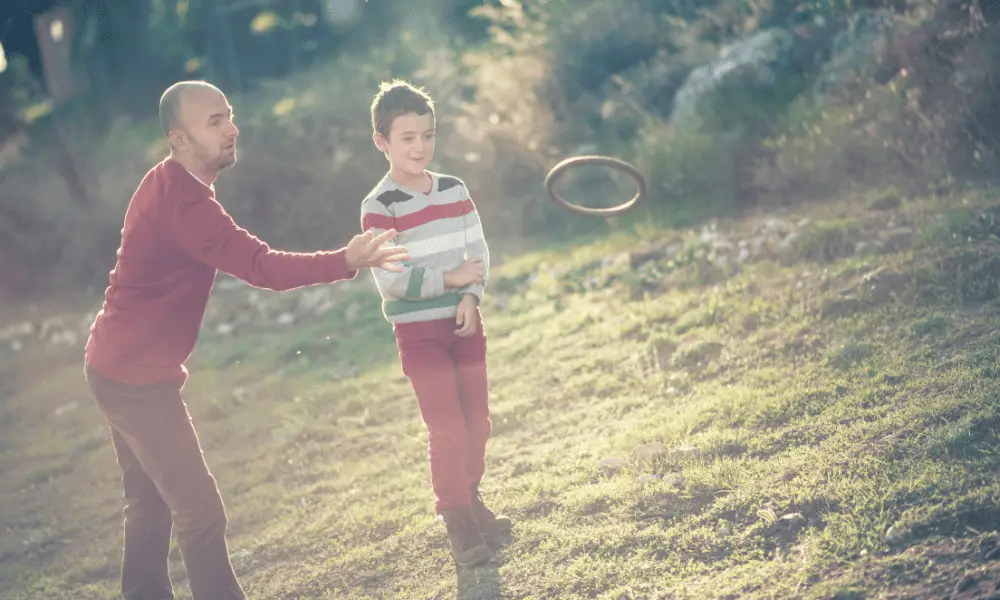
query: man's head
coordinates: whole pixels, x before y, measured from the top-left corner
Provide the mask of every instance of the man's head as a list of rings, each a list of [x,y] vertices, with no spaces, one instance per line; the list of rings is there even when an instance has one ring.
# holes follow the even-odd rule
[[[420,175],[434,157],[435,116],[433,100],[427,93],[404,81],[395,80],[391,82],[383,82],[371,106],[373,137],[376,147],[385,153],[392,167],[411,175]]]
[[[239,132],[233,121],[233,111],[224,94],[217,87],[202,81],[183,81],[170,86],[161,97],[159,108],[160,123],[174,155],[185,159],[198,169],[211,174],[233,166],[237,162],[236,141]]]

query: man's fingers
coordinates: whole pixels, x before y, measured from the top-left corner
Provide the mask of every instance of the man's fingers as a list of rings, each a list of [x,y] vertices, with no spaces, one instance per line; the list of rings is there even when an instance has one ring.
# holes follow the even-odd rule
[[[390,229],[372,238],[371,235],[369,235],[370,243],[377,247],[383,243],[392,239],[396,237],[397,233],[395,229]],[[373,234],[372,230],[368,230],[369,234]]]
[[[389,262],[386,262],[379,265],[379,267],[385,270],[390,272],[399,273],[403,271],[403,267],[397,264]]]
[[[484,262],[482,257],[473,257],[468,259],[467,260],[466,262],[474,264],[480,265]]]
[[[377,251],[383,253],[387,256],[405,256],[409,259],[409,250],[404,247],[395,246],[389,248],[381,249]]]
[[[389,261],[393,261],[397,262],[410,260],[409,252],[404,249],[383,249],[375,252],[369,260],[370,263],[377,264]]]

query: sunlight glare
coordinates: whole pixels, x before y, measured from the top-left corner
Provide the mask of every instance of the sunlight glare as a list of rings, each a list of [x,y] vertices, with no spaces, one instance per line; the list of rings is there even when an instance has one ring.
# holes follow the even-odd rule
[[[61,42],[64,36],[65,31],[63,22],[59,19],[54,19],[50,24],[50,35],[53,41],[57,43]]]

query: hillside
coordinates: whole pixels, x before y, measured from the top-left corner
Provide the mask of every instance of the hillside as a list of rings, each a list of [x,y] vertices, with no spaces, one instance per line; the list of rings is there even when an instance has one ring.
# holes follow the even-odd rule
[[[448,555],[443,528],[432,516],[423,428],[368,279],[329,290],[276,295],[221,281],[192,370],[187,399],[229,510],[232,551],[238,572],[254,598],[451,598],[574,598],[749,599],[994,598],[1000,583],[996,433],[1000,337],[994,320],[1000,291],[995,191],[986,189],[908,200],[892,190],[721,221],[693,231],[641,226],[598,241],[503,257],[483,308],[490,342],[494,436],[489,449],[486,497],[519,523],[498,564],[457,574]],[[7,397],[0,406],[0,596],[13,600],[106,599],[115,595],[120,551],[119,477],[108,435],[87,395],[76,350],[35,342],[37,329],[16,353],[5,350]],[[176,550],[171,563],[180,598],[188,598]]]

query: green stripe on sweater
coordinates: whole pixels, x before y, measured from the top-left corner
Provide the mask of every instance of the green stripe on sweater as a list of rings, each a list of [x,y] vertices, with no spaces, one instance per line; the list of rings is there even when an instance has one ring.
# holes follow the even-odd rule
[[[384,312],[387,317],[397,316],[417,311],[456,306],[461,302],[461,295],[457,293],[448,293],[441,296],[423,300],[412,301],[406,300],[398,300],[388,301],[384,303]]]
[[[424,278],[425,270],[424,268],[414,268],[411,272],[405,294],[405,298],[410,299],[421,299],[421,291]]]

